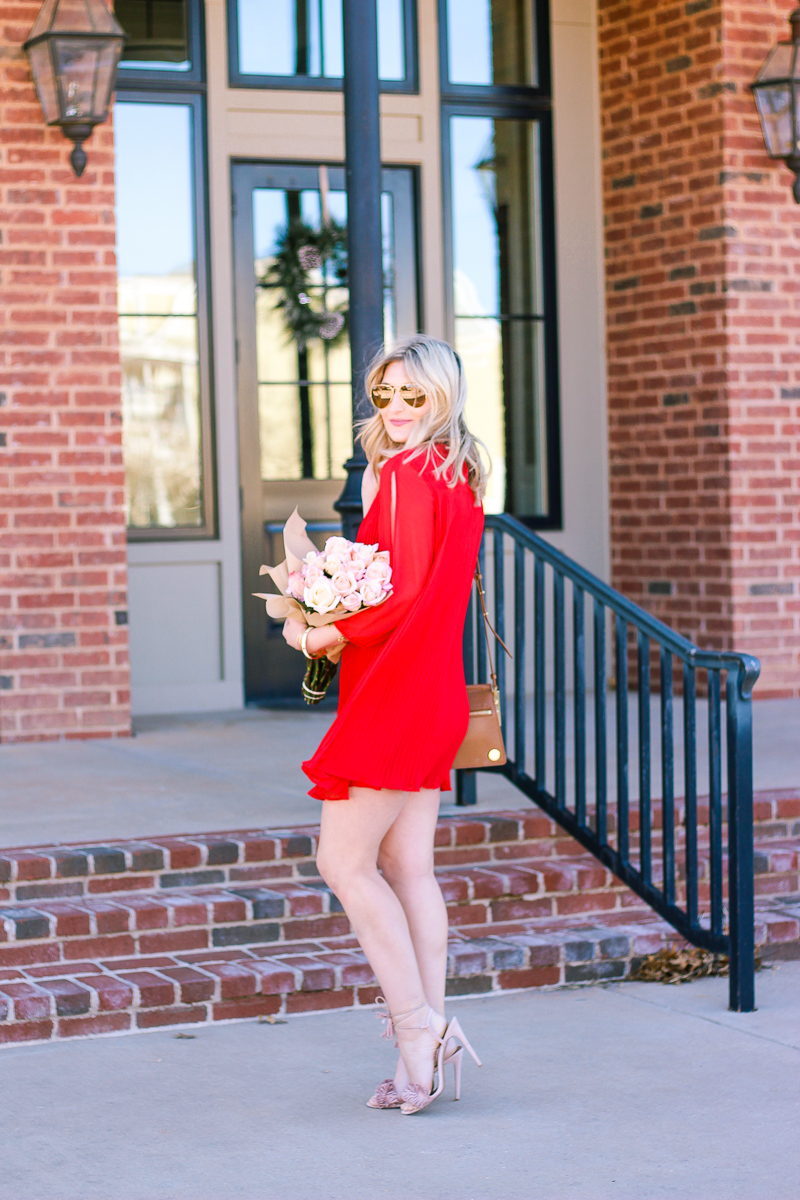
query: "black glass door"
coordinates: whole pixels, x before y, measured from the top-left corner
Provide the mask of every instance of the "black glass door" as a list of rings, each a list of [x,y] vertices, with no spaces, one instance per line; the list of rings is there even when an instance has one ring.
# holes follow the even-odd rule
[[[246,699],[253,702],[297,699],[305,662],[284,645],[279,625],[271,622],[252,593],[262,589],[257,572],[261,563],[277,563],[283,556],[280,529],[296,505],[314,537],[324,540],[339,524],[333,505],[345,482],[343,465],[352,450],[349,343],[342,319],[349,303],[340,254],[319,262],[319,230],[343,228],[347,217],[343,168],[242,162],[233,166],[234,225]],[[384,325],[387,342],[418,329],[414,173],[408,168],[384,168],[382,175]],[[320,335],[305,338],[302,305],[312,313],[332,316]],[[286,230],[309,231],[307,244],[286,263]],[[303,271],[287,282],[298,262]]]

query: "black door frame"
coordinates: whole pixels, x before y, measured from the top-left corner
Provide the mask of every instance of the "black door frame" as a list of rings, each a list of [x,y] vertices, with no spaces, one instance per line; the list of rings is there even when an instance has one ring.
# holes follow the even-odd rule
[[[255,189],[318,190],[318,164],[232,161],[232,201],[238,417],[245,700],[249,703],[274,704],[298,703],[304,662],[283,644],[279,628],[268,620],[262,602],[253,598],[253,593],[261,588],[258,572],[267,552],[260,459],[257,377],[253,215],[252,196]],[[420,328],[420,279],[417,170],[413,167],[383,167],[382,190],[393,195],[395,224],[395,263],[407,262],[410,270],[395,271],[395,301],[396,327],[400,337]],[[328,164],[330,190],[344,191],[344,166]]]

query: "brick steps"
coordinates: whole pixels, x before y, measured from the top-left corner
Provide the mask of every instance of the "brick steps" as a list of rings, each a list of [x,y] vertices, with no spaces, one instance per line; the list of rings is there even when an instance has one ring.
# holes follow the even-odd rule
[[[45,845],[38,847],[0,850],[0,904],[74,898],[87,895],[107,896],[120,893],[235,884],[239,886],[277,880],[302,880],[315,876],[316,826],[282,830],[252,830],[135,840],[97,845]],[[585,858],[585,851],[537,809],[526,811],[442,818],[436,836],[436,860],[439,867],[475,866],[518,859]],[[758,793],[755,800],[756,838],[759,844],[800,839],[800,796],[793,790]],[[676,806],[677,842],[681,845],[680,808]],[[638,849],[635,833],[630,839],[634,860]],[[700,801],[701,834],[705,808]],[[654,837],[654,857],[659,839]]]
[[[311,939],[347,936],[351,930],[338,901],[320,879],[306,874],[296,879],[241,886],[162,887],[159,891],[88,894],[67,898],[0,904],[0,967],[30,966],[40,963],[178,953],[259,944],[279,944]],[[647,909],[631,891],[592,857],[583,853],[551,858],[507,858],[480,864],[438,867],[437,872],[449,911],[451,929],[488,930],[506,922]],[[757,896],[770,898],[800,893],[800,843],[778,840],[759,843],[755,859]],[[514,847],[531,849],[536,844],[519,842]],[[701,858],[701,886],[707,863]],[[508,845],[494,846],[500,854]],[[660,873],[656,862],[653,877]]]
[[[378,990],[368,964],[352,936],[300,942],[135,957],[39,964],[17,968],[0,968],[0,1043],[119,1033],[155,1028],[372,1005]],[[469,995],[540,986],[579,985],[626,978],[643,956],[682,941],[671,928],[647,910],[604,915],[602,920],[577,917],[523,921],[457,929],[449,947],[448,988],[449,995]],[[759,908],[755,935],[771,957],[794,958],[800,953],[800,896]]]
[[[58,846],[0,852],[0,1042],[104,1033],[373,1003],[376,985],[339,904],[316,874],[314,859],[316,828],[252,831],[76,847]],[[447,987],[453,995],[624,978],[639,957],[680,939],[609,872],[536,810],[442,819],[437,830],[437,870],[448,905],[452,937]],[[789,793],[760,797],[756,878],[759,907],[756,935],[769,954],[793,958],[800,948],[798,800]]]
[[[72,898],[31,900],[28,904],[0,904],[0,967],[26,966],[41,963],[176,953],[259,944],[275,944],[350,935],[349,925],[339,903],[320,879],[305,875],[297,880],[271,880],[269,886],[169,888],[151,892],[92,894]],[[490,929],[507,922],[646,908],[635,895],[590,855],[577,854],[566,857],[511,859],[436,869],[448,907],[451,928]],[[755,856],[757,896],[776,897],[800,893],[800,842],[760,842]],[[708,865],[701,857],[701,886]],[[654,878],[661,873],[655,863]]]

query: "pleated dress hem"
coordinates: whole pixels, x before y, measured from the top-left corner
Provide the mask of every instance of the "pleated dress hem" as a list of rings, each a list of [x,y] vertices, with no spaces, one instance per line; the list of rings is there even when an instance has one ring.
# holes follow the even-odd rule
[[[307,761],[302,763],[302,769],[315,785],[308,793],[309,797],[324,801],[349,800],[349,788],[356,787],[377,790],[387,789],[395,791],[414,792],[439,789],[444,792],[452,791],[449,771],[443,780],[430,781],[426,778],[422,781],[403,779],[385,779],[380,782],[354,780],[324,772]]]

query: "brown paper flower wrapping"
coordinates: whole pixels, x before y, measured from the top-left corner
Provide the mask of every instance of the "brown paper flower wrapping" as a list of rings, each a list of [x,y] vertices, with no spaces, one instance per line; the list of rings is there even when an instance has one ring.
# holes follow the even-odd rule
[[[297,619],[315,628],[343,620],[356,614],[339,605],[329,613],[321,614],[307,611],[300,602],[286,593],[289,573],[301,570],[305,556],[310,552],[318,553],[318,549],[306,533],[306,523],[295,509],[284,526],[283,536],[286,559],[276,567],[261,565],[259,575],[269,575],[281,594],[253,593],[256,597],[265,599],[267,614],[276,621],[284,621],[289,618]]]

